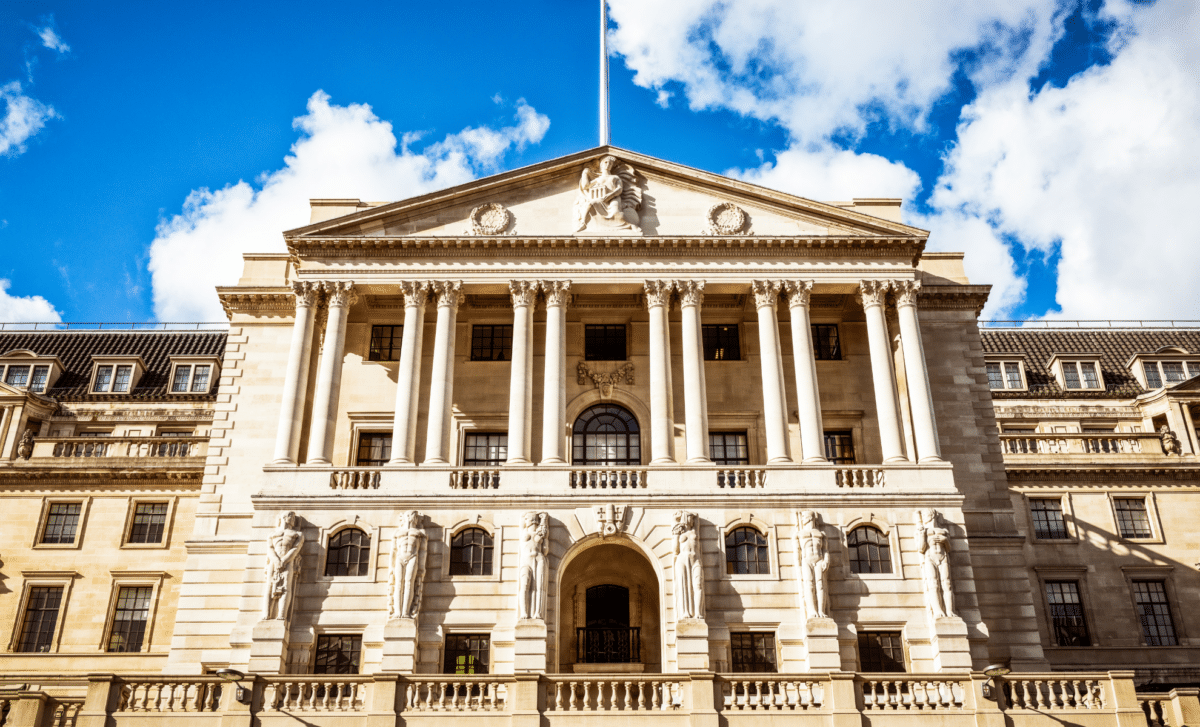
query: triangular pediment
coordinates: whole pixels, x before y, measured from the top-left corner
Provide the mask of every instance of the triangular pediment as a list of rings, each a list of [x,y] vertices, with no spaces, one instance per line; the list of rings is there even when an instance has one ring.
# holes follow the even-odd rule
[[[440,191],[391,203],[367,205],[356,200],[330,200],[322,213],[337,215],[284,233],[286,237],[358,237],[563,236],[608,236],[614,234],[650,237],[693,237],[707,235],[742,235],[766,237],[876,236],[926,239],[928,232],[898,222],[899,201],[870,199],[843,203],[818,202],[610,146],[606,146],[481,179]],[[585,169],[593,180],[605,156],[616,157],[615,171],[636,184],[634,224],[622,229],[612,229],[612,218],[605,220],[579,199]]]

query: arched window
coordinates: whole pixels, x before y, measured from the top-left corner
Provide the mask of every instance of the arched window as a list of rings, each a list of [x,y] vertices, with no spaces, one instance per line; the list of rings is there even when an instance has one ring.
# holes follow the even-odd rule
[[[345,528],[329,538],[325,571],[325,576],[368,576],[370,560],[370,535],[357,528]]]
[[[450,575],[492,576],[493,548],[493,539],[487,531],[481,528],[471,527],[463,530],[454,535],[451,541],[451,556],[449,568]]]
[[[853,529],[848,535],[847,540],[850,556],[850,569],[852,573],[892,573],[892,567],[889,542],[887,538],[879,529],[872,526],[864,526]]]
[[[770,573],[768,544],[766,539],[756,528],[744,526],[730,531],[726,536],[725,543],[726,549],[727,573],[740,575],[745,574],[761,575]]]
[[[573,424],[573,463],[579,465],[641,465],[641,460],[639,428],[636,418],[626,409],[617,405],[603,404],[591,407],[583,412]]]

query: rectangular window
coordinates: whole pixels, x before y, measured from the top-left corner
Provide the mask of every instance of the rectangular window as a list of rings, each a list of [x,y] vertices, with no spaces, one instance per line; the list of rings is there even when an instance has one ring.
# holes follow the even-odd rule
[[[314,655],[313,674],[358,674],[359,670],[362,647],[362,640],[361,635],[318,635],[317,640],[316,651]]]
[[[1200,362],[1187,362],[1188,376],[1190,378],[1200,376]]]
[[[837,324],[814,324],[811,327],[812,333],[815,360],[841,360],[842,356],[840,348],[840,340]]]
[[[74,544],[82,507],[82,503],[74,502],[72,503],[52,503],[49,507],[46,521],[40,541],[41,544]]]
[[[470,433],[465,436],[463,459],[463,466],[469,466],[486,467],[503,465],[507,458],[507,433]]]
[[[1115,500],[1119,535],[1126,538],[1149,538],[1153,536],[1147,512],[1144,498],[1120,498]]]
[[[906,671],[903,650],[903,642],[900,632],[865,632],[859,634],[858,643],[860,666],[861,672],[876,673],[897,673]]]
[[[28,365],[10,365],[7,370],[7,374],[4,380],[8,385],[20,388],[25,388],[28,384],[28,380],[31,367]]]
[[[1004,368],[1008,389],[1024,389],[1024,384],[1021,374],[1021,368],[1018,363],[1010,362],[1004,362]]]
[[[1077,365],[1073,362],[1062,364],[1065,384],[1067,389],[1077,389],[1081,388]]]
[[[754,633],[731,633],[731,668],[734,673],[773,673],[777,671],[774,633]]]
[[[47,653],[51,648],[64,588],[60,586],[39,586],[31,588],[26,606],[19,640],[16,651],[24,653]]]
[[[136,503],[128,543],[145,544],[162,543],[165,529],[168,507],[168,503]]]
[[[626,361],[626,325],[594,325],[585,325],[585,360],[594,361]]]
[[[207,393],[209,388],[209,382],[211,369],[211,365],[196,365],[194,368],[194,374],[191,389],[192,393]]]
[[[1005,381],[1000,363],[987,363],[986,367],[989,383],[989,388],[993,390],[1000,390],[1005,388]]]
[[[377,467],[386,465],[391,460],[392,438],[392,433],[361,433],[359,439],[358,451],[355,464],[359,466]]]
[[[192,367],[189,365],[178,365],[176,367],[171,389],[172,393],[186,393],[188,390]]]
[[[1038,539],[1062,539],[1068,537],[1064,520],[1061,499],[1034,499],[1029,502],[1035,535]]]
[[[490,637],[486,634],[450,634],[446,635],[444,666],[443,673],[467,675],[472,674],[489,674],[488,665],[490,653]]]
[[[1078,581],[1047,581],[1045,585],[1047,602],[1054,641],[1058,646],[1091,646],[1090,637],[1081,601]]]
[[[103,365],[97,367],[93,391],[96,392],[108,392],[112,382],[113,366],[109,365]]]
[[[128,392],[130,388],[133,368],[131,365],[117,365],[112,388],[113,392],[121,393]]]
[[[368,357],[368,361],[398,361],[400,357],[403,325],[373,325],[371,331],[371,339]]]
[[[1157,362],[1143,361],[1143,369],[1146,379],[1148,389],[1153,389],[1162,388],[1163,384],[1159,372]]]
[[[1085,389],[1099,389],[1099,380],[1095,364],[1090,362],[1081,362],[1079,365]]]
[[[709,434],[710,442],[710,453],[712,461],[719,465],[749,465],[747,436],[746,432],[714,432]]]
[[[1165,588],[1165,582],[1161,580],[1139,580],[1133,582],[1134,595],[1143,636],[1148,646],[1166,646],[1177,645],[1178,641],[1174,626]]]
[[[472,330],[472,338],[471,361],[512,361],[512,325],[473,325]]]
[[[704,352],[704,360],[740,360],[740,342],[739,325],[702,325],[702,332]]]
[[[149,585],[148,586],[122,587],[119,590],[107,647],[107,652],[141,652],[149,617],[150,606],[153,590]]]
[[[1184,366],[1182,362],[1161,362],[1163,377],[1168,384],[1185,381],[1187,377],[1184,372]]]
[[[830,462],[840,464],[856,464],[852,433],[849,431],[825,431],[824,435],[825,451],[826,457]]]

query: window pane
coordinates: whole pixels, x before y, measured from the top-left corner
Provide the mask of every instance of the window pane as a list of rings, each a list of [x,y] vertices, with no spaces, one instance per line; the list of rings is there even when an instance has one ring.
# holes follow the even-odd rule
[[[1187,378],[1184,372],[1184,367],[1182,362],[1162,362],[1162,370],[1166,383],[1175,383],[1183,381]]]
[[[1121,536],[1129,538],[1146,538],[1153,537],[1143,498],[1122,498],[1115,501],[1119,532]]]
[[[52,503],[49,508],[46,522],[40,542],[44,544],[74,544],[78,523],[82,507],[81,503]]]
[[[450,634],[446,636],[444,666],[443,672],[447,674],[488,674],[488,667],[490,647],[490,637],[486,634]]]
[[[39,393],[45,392],[48,382],[50,366],[46,365],[34,366],[32,376],[29,387],[31,391]]]
[[[176,368],[171,388],[172,393],[186,393],[188,389],[192,367],[187,365],[179,365]]]
[[[1007,382],[1008,389],[1020,389],[1024,388],[1019,364],[1009,362],[1004,364],[1005,371]]]
[[[704,360],[740,360],[740,342],[739,327],[735,325],[702,325],[702,331],[704,354]]]
[[[1189,378],[1200,376],[1200,362],[1188,362],[1187,364],[1188,374]]]
[[[1095,364],[1088,362],[1082,362],[1079,364],[1084,383],[1084,387],[1090,389],[1099,388],[1099,381],[1096,369]]]
[[[129,543],[159,543],[163,541],[168,506],[167,503],[137,503],[129,538]]]
[[[465,435],[463,466],[501,466],[507,459],[507,433],[474,433]]]
[[[1074,581],[1050,581],[1045,584],[1047,602],[1055,644],[1062,646],[1090,646],[1090,637],[1079,594],[1078,582]]]
[[[107,392],[111,384],[113,368],[110,364],[103,366],[98,366],[93,391],[98,392]]]
[[[152,587],[123,587],[119,590],[107,650],[111,652],[136,652],[142,649],[147,624],[152,593]]]
[[[1004,383],[1004,378],[1002,374],[1001,365],[998,363],[987,363],[986,366],[990,389],[996,390],[1005,388]]]
[[[1147,382],[1147,388],[1152,389],[1161,388],[1163,385],[1160,376],[1157,362],[1148,362],[1143,362],[1143,369]]]
[[[191,389],[192,392],[207,393],[209,389],[209,382],[211,369],[211,365],[196,365]]]
[[[727,565],[727,574],[750,574],[761,575],[770,573],[768,544],[764,536],[754,527],[739,527],[729,533],[725,540]]]
[[[473,325],[472,330],[472,338],[471,361],[512,361],[512,325]]]
[[[903,641],[899,632],[867,632],[859,634],[858,645],[861,671],[869,673],[896,673],[905,671],[905,664],[903,652]]]
[[[399,325],[373,325],[372,329],[368,360],[373,361],[398,361],[400,356],[403,326]]]
[[[773,673],[777,672],[774,633],[731,633],[731,668],[734,673]]]
[[[48,652],[51,648],[63,591],[63,587],[32,587],[26,606],[17,652],[38,653]]]
[[[467,528],[452,537],[451,556],[449,571],[450,575],[492,576],[493,541],[491,535],[481,528]]]
[[[626,360],[626,325],[585,325],[585,360],[594,361],[612,360],[617,361]]]
[[[876,528],[871,526],[864,526],[852,530],[847,537],[847,543],[849,548],[851,573],[892,573],[892,567],[890,556],[890,544],[884,534]]]
[[[360,435],[358,451],[356,461],[356,466],[368,466],[373,467],[386,465],[391,460],[392,434],[388,433],[364,433]]]
[[[573,425],[572,454],[574,464],[605,466],[614,465],[637,465],[641,464],[639,426],[632,413],[620,406],[601,404],[589,408],[582,413]]]
[[[1036,537],[1045,539],[1066,538],[1067,534],[1063,517],[1061,500],[1053,499],[1035,499],[1030,501],[1031,514]]]
[[[812,324],[812,331],[814,354],[816,360],[838,360],[842,359],[840,348],[840,340],[837,325]]]
[[[313,674],[358,674],[361,654],[361,635],[320,635],[317,639],[317,645],[314,657]]]
[[[710,456],[714,463],[720,465],[749,465],[747,436],[746,432],[715,432],[709,434],[710,442]]]
[[[1135,600],[1144,638],[1148,646],[1161,646],[1174,645],[1178,643],[1166,594],[1164,581],[1133,581]]]
[[[364,576],[369,574],[370,554],[370,536],[356,528],[346,528],[333,535],[329,540],[325,572],[325,576]]]
[[[121,365],[116,367],[116,372],[112,389],[113,392],[128,392],[130,387],[133,366],[128,365]]]
[[[855,455],[851,431],[826,431],[824,435],[825,453],[828,460],[833,463],[844,464],[855,464]]]
[[[12,386],[23,388],[27,386],[31,367],[28,365],[9,365],[6,374],[5,383]]]

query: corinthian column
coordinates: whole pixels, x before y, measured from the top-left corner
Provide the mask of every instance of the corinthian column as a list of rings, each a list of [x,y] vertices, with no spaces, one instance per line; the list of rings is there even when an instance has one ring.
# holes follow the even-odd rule
[[[326,296],[328,311],[324,343],[319,362],[308,446],[307,463],[317,465],[331,464],[331,454],[340,390],[348,307],[356,301],[357,295],[352,282],[324,282],[322,286]]]
[[[532,316],[538,288],[537,282],[523,281],[510,281],[510,293],[514,310],[514,317],[511,356],[507,464],[512,465],[532,464],[530,457],[532,422]]]
[[[646,281],[644,286],[649,316],[650,340],[651,450],[651,464],[674,463],[673,448],[674,427],[672,418],[671,369],[668,315],[672,284],[666,281]]]
[[[777,313],[777,300],[782,284],[772,281],[752,281],[751,286],[757,307],[764,408],[768,463],[792,462],[789,454],[782,361],[778,332]]]
[[[891,349],[884,311],[884,303],[890,285],[888,281],[866,280],[860,282],[858,297],[864,309],[866,319],[878,422],[884,463],[908,461],[903,452],[895,380],[891,357]]]
[[[566,374],[565,329],[566,308],[570,301],[570,281],[546,281],[541,283],[546,305],[546,344],[545,355],[542,464],[556,464],[565,463],[564,443],[566,420]]]
[[[702,305],[704,281],[677,281],[675,285],[680,297],[682,316],[682,328],[687,462],[695,464],[711,463],[701,316],[700,310]]]
[[[455,328],[458,308],[462,301],[461,281],[437,281],[430,284],[430,289],[437,298],[437,316],[433,359],[431,369],[431,385],[428,409],[428,424],[424,464],[445,464],[449,462],[449,445],[451,425],[454,368]]]
[[[823,427],[809,312],[809,305],[813,281],[788,281],[783,284],[790,310],[793,353],[797,392],[802,458],[805,463],[825,463]]]
[[[392,444],[392,456],[388,465],[414,465],[417,411],[419,395],[418,390],[422,357],[424,317],[428,286],[425,282],[408,281],[400,284],[405,301],[405,311],[400,358],[398,364]]]
[[[320,283],[296,281],[291,284],[296,298],[293,330],[285,376],[273,464],[295,464],[297,460],[302,421],[302,412],[305,399],[314,324],[313,310],[319,297]]]
[[[942,462],[924,351],[919,326],[916,302],[917,294],[921,286],[919,281],[897,281],[893,283],[896,293],[896,302],[915,440],[919,462]]]

